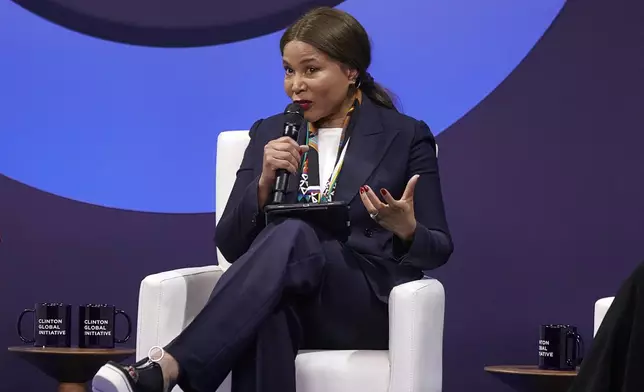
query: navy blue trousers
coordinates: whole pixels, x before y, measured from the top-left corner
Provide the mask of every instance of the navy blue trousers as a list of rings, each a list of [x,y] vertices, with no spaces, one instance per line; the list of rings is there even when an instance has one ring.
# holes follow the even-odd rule
[[[361,268],[360,263],[351,250],[299,220],[290,219],[266,227],[255,240],[249,250],[231,265],[218,282],[207,305],[195,319],[166,349],[178,361],[180,369],[179,385],[185,392],[214,392],[232,370],[232,392],[295,392],[295,356],[299,349],[386,349],[388,345],[388,321],[387,306],[374,293]]]

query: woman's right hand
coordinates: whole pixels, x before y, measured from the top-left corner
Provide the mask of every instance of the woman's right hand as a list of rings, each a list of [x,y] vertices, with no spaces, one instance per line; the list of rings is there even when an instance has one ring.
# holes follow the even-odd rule
[[[264,148],[263,164],[258,186],[258,200],[260,209],[264,207],[272,190],[277,174],[277,170],[283,169],[295,175],[298,172],[302,154],[308,150],[308,146],[300,146],[291,137],[283,136],[283,137],[270,141]]]

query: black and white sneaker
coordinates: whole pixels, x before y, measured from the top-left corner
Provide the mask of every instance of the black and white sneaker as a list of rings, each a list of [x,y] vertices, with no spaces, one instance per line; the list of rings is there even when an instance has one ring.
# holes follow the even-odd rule
[[[92,392],[163,392],[163,376],[161,368],[158,363],[151,361],[147,358],[132,365],[124,365],[111,361],[99,369],[92,381]]]

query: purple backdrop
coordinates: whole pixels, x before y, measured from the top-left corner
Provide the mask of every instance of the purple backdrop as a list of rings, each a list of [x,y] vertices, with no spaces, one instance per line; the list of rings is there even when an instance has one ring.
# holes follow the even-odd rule
[[[522,63],[487,99],[438,137],[445,198],[457,250],[446,267],[432,273],[446,286],[447,306],[445,337],[445,391],[503,391],[505,387],[482,370],[486,364],[535,363],[537,326],[542,323],[573,323],[579,325],[587,342],[591,340],[593,303],[596,299],[613,294],[621,282],[644,256],[644,155],[641,151],[644,141],[644,55],[644,4],[639,0],[570,0],[549,30]],[[19,344],[14,321],[20,311],[37,301],[112,302],[135,316],[139,281],[146,275],[163,270],[215,263],[213,214],[150,214],[103,208],[56,197],[0,176],[0,272],[2,277],[0,339],[4,346]],[[0,350],[0,375],[3,390],[52,390],[52,382],[6,352]]]
[[[449,264],[435,274],[446,285],[447,305],[445,340],[445,391],[505,391],[496,379],[482,371],[485,364],[536,363],[538,325],[542,323],[577,323],[588,345],[592,339],[593,304],[599,297],[613,296],[620,283],[644,257],[644,155],[641,150],[644,145],[644,37],[642,27],[644,3],[637,0],[606,2],[600,0],[568,1],[561,14],[521,65],[481,104],[439,137],[442,174],[456,250]]]

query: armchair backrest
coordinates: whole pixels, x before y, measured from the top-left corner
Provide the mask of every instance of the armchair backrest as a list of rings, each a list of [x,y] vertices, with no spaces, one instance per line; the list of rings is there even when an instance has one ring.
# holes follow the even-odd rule
[[[249,135],[247,130],[237,130],[220,132],[217,139],[215,193],[216,202],[215,211],[217,224],[225,208],[236,179],[236,174],[241,164],[245,150],[250,140]],[[227,269],[230,265],[217,248],[218,265],[223,269]]]

